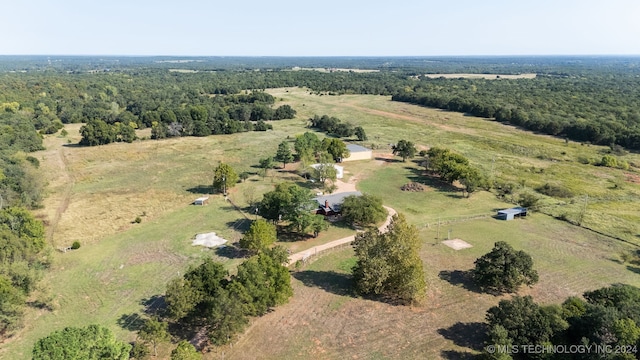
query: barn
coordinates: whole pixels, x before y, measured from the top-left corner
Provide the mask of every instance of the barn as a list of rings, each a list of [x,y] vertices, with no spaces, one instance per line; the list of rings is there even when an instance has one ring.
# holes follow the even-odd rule
[[[342,162],[351,161],[364,160],[368,160],[372,159],[373,155],[372,154],[372,150],[359,145],[351,144],[347,144],[346,146],[350,153],[348,157],[342,159]]]
[[[500,210],[499,210],[496,216],[497,219],[504,220],[513,220],[514,218],[527,216],[527,209],[522,207],[516,207],[508,209]]]

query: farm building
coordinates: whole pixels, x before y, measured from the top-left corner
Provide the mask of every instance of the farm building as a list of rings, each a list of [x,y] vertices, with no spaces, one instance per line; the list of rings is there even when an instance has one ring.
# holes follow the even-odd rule
[[[208,202],[209,198],[208,196],[206,197],[200,197],[194,200],[193,204],[196,205],[206,205]]]
[[[351,161],[363,160],[367,160],[372,159],[372,150],[358,145],[352,144],[347,144],[346,146],[350,153],[350,156],[342,159],[342,162]]]
[[[344,174],[344,168],[341,166],[334,164],[333,165],[333,166],[336,170],[336,178],[338,179],[342,179]],[[313,164],[309,166],[315,169],[316,169],[323,164]]]
[[[519,207],[515,207],[509,209],[499,210],[497,214],[496,218],[503,220],[512,220],[517,217],[525,217],[527,214],[527,209],[525,208]]]
[[[313,199],[318,203],[318,207],[315,214],[330,215],[340,214],[340,208],[345,198],[352,195],[361,197],[362,193],[358,191],[353,192],[345,192],[327,195],[319,196]]]

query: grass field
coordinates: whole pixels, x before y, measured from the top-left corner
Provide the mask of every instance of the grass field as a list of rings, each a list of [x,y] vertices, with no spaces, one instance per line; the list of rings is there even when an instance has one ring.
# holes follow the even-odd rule
[[[215,349],[206,358],[267,358],[454,358],[478,346],[485,309],[498,303],[499,298],[475,292],[463,275],[476,258],[490,250],[495,241],[504,240],[531,254],[540,273],[540,283],[521,292],[547,304],[617,281],[640,285],[639,271],[619,262],[619,254],[633,248],[629,243],[640,243],[640,189],[635,172],[583,165],[579,159],[601,157],[606,148],[578,144],[530,133],[482,119],[395,102],[383,96],[318,96],[301,89],[276,89],[269,92],[298,110],[298,119],[274,122],[274,131],[219,136],[148,141],[87,148],[70,146],[66,138],[52,136],[45,139],[47,150],[36,154],[48,179],[50,191],[38,216],[47,221],[50,241],[54,247],[68,246],[77,239],[83,245],[78,251],[56,254],[53,268],[44,282],[55,296],[55,311],[28,310],[25,328],[1,347],[0,358],[28,358],[32,344],[39,338],[64,326],[100,323],[114,330],[121,339],[134,339],[130,324],[145,305],[154,304],[167,282],[204,256],[213,256],[231,270],[240,260],[222,250],[208,250],[190,246],[196,233],[213,231],[234,242],[248,223],[243,214],[215,194],[210,205],[202,207],[188,205],[211,184],[211,171],[220,160],[255,175],[232,189],[229,197],[242,208],[282,180],[300,181],[288,164],[286,171],[272,170],[264,180],[254,166],[259,158],[274,154],[279,142],[304,132],[307,117],[327,114],[364,127],[370,139],[363,144],[374,148],[375,159],[345,164],[346,181],[357,181],[359,190],[381,196],[385,204],[405,214],[419,229],[424,244],[422,251],[428,285],[428,298],[424,307],[398,307],[353,295],[348,274],[354,262],[350,248],[333,250],[293,275],[295,294],[290,303],[255,321],[234,346]],[[419,164],[392,157],[389,145],[401,139],[413,140],[422,150],[437,145],[459,151],[492,178],[515,183],[518,191],[528,191],[548,182],[569,188],[577,196],[561,201],[542,196],[543,211],[572,219],[583,211],[585,194],[589,195],[582,224],[627,241],[618,241],[536,212],[525,220],[501,222],[487,216],[512,205],[483,190],[467,198],[443,184],[423,176]],[[282,243],[294,252],[354,233],[348,228],[334,228],[315,239]],[[438,243],[449,236],[470,242],[471,249],[456,251]],[[399,187],[412,180],[426,183],[426,192],[404,193]],[[77,125],[68,125],[71,143],[77,143]],[[630,163],[640,164],[640,155],[628,154],[622,157]],[[132,222],[138,215],[143,219],[139,225]]]

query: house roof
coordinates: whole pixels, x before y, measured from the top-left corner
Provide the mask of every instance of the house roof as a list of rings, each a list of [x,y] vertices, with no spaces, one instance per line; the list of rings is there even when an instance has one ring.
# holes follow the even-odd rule
[[[362,146],[354,144],[347,144],[346,147],[351,153],[360,152],[364,152],[371,151],[371,149],[366,148]]]
[[[498,211],[498,214],[511,214],[518,215],[516,214],[526,213],[527,209],[525,208],[519,207],[515,207],[513,208],[501,210]]]
[[[338,193],[327,195],[319,196],[313,199],[317,202],[320,207],[324,208],[327,201],[330,209],[336,212],[340,210],[340,207],[344,201],[345,198],[349,196],[360,196],[363,194],[357,190],[353,192],[346,192]],[[328,208],[324,210],[329,210]]]

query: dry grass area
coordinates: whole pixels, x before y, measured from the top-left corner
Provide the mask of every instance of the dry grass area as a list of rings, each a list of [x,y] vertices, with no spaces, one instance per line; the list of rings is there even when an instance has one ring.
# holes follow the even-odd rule
[[[614,281],[640,285],[639,276],[611,258],[611,252],[625,247],[578,228],[568,229],[565,225],[543,215],[538,215],[529,219],[510,222],[487,219],[460,224],[453,229],[473,244],[473,248],[457,251],[434,240],[435,229],[424,229],[421,233],[424,243],[421,253],[424,262],[428,286],[427,297],[423,305],[414,307],[397,306],[372,299],[361,298],[353,293],[349,269],[353,263],[353,250],[346,249],[331,253],[293,274],[294,296],[289,303],[255,321],[237,343],[208,355],[207,359],[217,359],[223,350],[230,359],[306,359],[310,358],[333,359],[458,359],[481,348],[485,329],[482,324],[487,309],[511,295],[496,296],[479,293],[470,281],[467,273],[476,258],[490,250],[493,244],[490,234],[496,239],[508,239],[517,249],[524,249],[532,255],[540,272],[540,282],[531,288],[521,288],[520,295],[531,295],[538,301],[546,304],[561,302],[568,296],[607,285]],[[514,240],[515,234],[528,234]]]
[[[510,74],[479,74],[457,73],[452,74],[428,74],[422,75],[429,78],[441,78],[454,79],[458,78],[481,79],[493,80],[498,79],[532,79],[536,77],[536,73]]]

